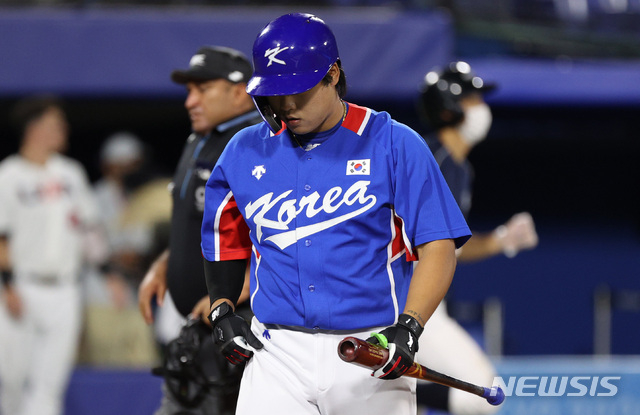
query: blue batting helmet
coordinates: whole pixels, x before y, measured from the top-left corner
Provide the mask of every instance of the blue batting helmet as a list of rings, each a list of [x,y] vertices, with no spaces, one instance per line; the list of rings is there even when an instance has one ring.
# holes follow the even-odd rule
[[[294,13],[281,16],[270,22],[260,33],[253,44],[253,54],[254,72],[246,88],[247,93],[253,96],[265,96],[292,95],[304,92],[312,88],[320,82],[335,62],[339,60],[339,55],[335,36],[322,19],[310,14]]]

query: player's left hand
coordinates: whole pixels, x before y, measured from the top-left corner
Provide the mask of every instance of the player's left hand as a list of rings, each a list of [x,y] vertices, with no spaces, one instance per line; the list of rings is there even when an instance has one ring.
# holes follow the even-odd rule
[[[378,344],[389,349],[389,358],[385,365],[372,373],[372,375],[385,380],[395,379],[401,376],[412,366],[415,354],[418,350],[418,341],[423,329],[415,318],[407,314],[401,314],[398,319],[398,323],[392,326],[386,328],[379,333],[372,333],[372,336],[367,341],[374,344]]]

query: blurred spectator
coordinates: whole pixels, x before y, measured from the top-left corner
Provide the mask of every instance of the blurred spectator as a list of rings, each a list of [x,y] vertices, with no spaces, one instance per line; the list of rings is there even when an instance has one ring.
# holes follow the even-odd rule
[[[467,158],[471,150],[486,138],[492,122],[490,107],[485,103],[483,95],[495,88],[474,73],[466,62],[453,62],[443,70],[431,71],[425,75],[419,103],[419,113],[423,120],[432,127],[433,131],[426,139],[454,196],[464,215],[468,216],[472,201],[473,167]],[[476,342],[447,312],[444,300],[425,326],[426,335],[421,340],[416,360],[433,369],[476,384],[491,385],[496,374],[492,364]],[[490,232],[474,232],[470,240],[456,252],[459,263],[482,260],[503,254],[511,258],[521,251],[537,247],[538,239],[531,216],[526,211],[513,216],[509,221]],[[417,389],[418,403],[433,409],[445,410],[453,414],[487,414],[495,412],[498,408],[490,405],[483,399],[459,390],[432,383],[420,382]]]
[[[127,132],[119,132],[107,138],[100,151],[100,165],[102,176],[94,185],[94,190],[100,211],[102,222],[108,237],[110,252],[113,255],[121,252],[126,253],[129,248],[121,233],[120,219],[127,206],[127,191],[125,185],[126,177],[142,167],[144,160],[144,150],[143,143],[134,134]],[[88,292],[90,302],[94,302],[109,293],[113,302],[119,309],[131,304],[132,296],[124,277],[120,273],[114,272],[109,272],[104,274],[107,279],[107,287],[112,290],[97,289]],[[88,283],[97,282],[89,279]]]
[[[126,190],[125,183],[126,177],[141,168],[144,162],[144,145],[138,137],[129,132],[118,132],[108,137],[102,146],[100,153],[100,166],[103,177],[93,186],[102,212],[102,216],[108,231],[110,241],[112,246],[117,245],[117,234],[119,217],[126,206]]]
[[[82,264],[85,258],[86,234],[97,229],[98,213],[85,170],[80,163],[61,154],[66,149],[69,129],[62,103],[53,96],[35,96],[19,101],[12,110],[11,119],[21,139],[18,153],[8,157],[0,163],[0,262],[3,280],[0,302],[0,403],[4,415],[58,415],[62,413],[62,406],[71,370],[74,366],[81,325],[81,289],[79,280]],[[100,242],[98,237],[92,237],[92,243]]]
[[[106,139],[100,151],[100,164],[102,176],[93,187],[99,206],[102,223],[108,236],[110,256],[101,266],[88,269],[85,287],[86,303],[86,321],[80,358],[83,364],[119,366],[153,366],[156,362],[158,355],[152,331],[138,319],[135,303],[136,289],[151,255],[154,255],[154,241],[167,218],[170,202],[167,187],[168,181],[160,176],[151,168],[145,146],[137,136],[130,132],[117,132]]]
[[[118,132],[108,137],[103,144],[100,154],[100,162],[102,177],[96,182],[94,189],[101,213],[102,221],[107,232],[111,256],[105,269],[126,279],[133,288],[137,287],[156,248],[156,244],[162,244],[155,238],[160,237],[166,238],[166,229],[171,207],[171,202],[168,190],[170,178],[157,170],[144,143],[131,132]]]

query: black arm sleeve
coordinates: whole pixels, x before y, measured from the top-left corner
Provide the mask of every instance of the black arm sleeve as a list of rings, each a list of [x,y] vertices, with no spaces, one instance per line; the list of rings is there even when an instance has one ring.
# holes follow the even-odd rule
[[[242,292],[244,281],[245,272],[247,264],[246,260],[210,261],[203,258],[206,283],[211,303],[218,299],[223,298],[231,300],[235,306]]]

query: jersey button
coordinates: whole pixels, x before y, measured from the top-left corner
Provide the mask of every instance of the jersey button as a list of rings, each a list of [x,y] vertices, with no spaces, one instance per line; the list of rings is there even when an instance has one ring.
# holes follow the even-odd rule
[[[311,189],[311,186],[307,184],[307,185],[304,186],[304,188],[307,192],[308,191]]]
[[[315,290],[315,286],[312,284],[308,286],[308,289],[310,292],[314,292]]]
[[[307,247],[311,245],[311,240],[308,239],[304,241],[305,245],[306,247],[307,245]]]

